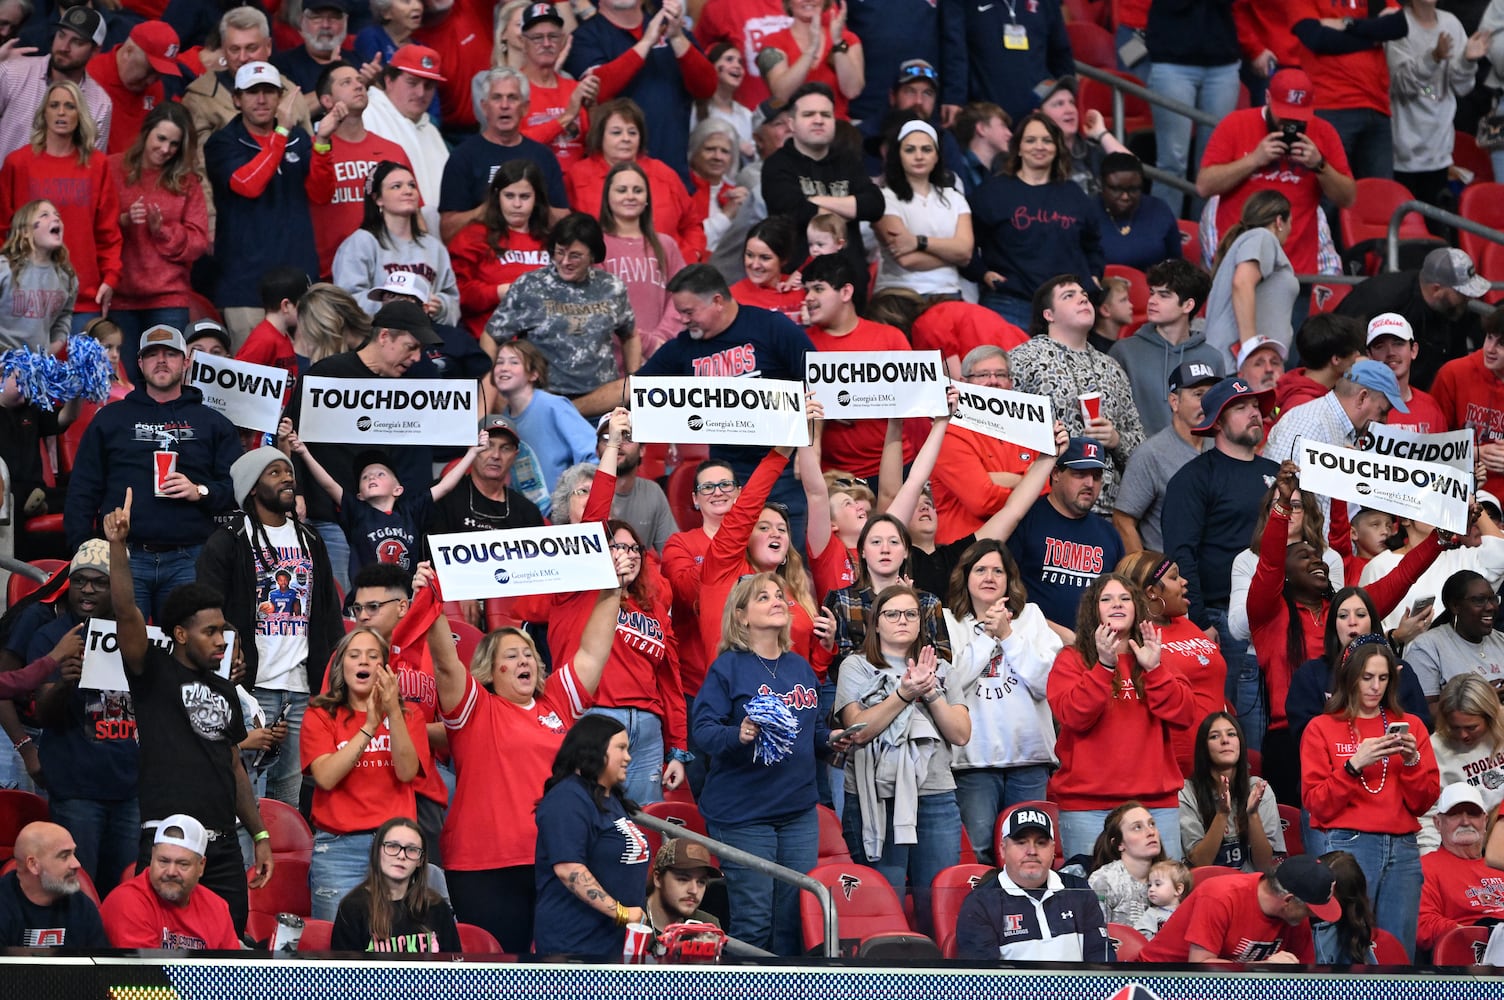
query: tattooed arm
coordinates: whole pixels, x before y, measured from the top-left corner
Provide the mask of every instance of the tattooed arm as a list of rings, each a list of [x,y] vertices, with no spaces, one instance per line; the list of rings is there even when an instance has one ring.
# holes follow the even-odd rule
[[[554,873],[575,896],[597,911],[615,921],[617,917],[617,901],[604,890],[586,866],[576,862],[561,862],[553,866]],[[642,907],[627,907],[627,923],[645,922],[645,913]]]

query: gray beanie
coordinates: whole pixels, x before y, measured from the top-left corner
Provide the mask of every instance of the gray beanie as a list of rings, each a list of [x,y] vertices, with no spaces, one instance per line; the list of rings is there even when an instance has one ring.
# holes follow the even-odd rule
[[[272,446],[264,446],[244,454],[231,465],[231,476],[237,505],[242,503],[251,492],[257,481],[269,466],[276,461],[290,461],[284,453]]]

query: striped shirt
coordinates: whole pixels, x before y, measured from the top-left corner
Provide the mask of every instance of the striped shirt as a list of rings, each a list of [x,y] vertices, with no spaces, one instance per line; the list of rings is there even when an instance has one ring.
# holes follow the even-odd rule
[[[0,64],[0,159],[30,143],[34,118],[44,99],[50,82],[49,75],[50,56],[14,57]],[[106,152],[112,116],[112,102],[105,90],[86,74],[80,86],[90,113],[98,129],[96,148],[101,152]]]

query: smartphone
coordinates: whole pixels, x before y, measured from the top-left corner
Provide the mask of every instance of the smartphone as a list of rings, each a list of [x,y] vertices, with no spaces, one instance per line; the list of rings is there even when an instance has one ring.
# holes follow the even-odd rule
[[[1390,737],[1408,735],[1410,727],[1408,722],[1394,722],[1387,725],[1385,736]]]
[[[848,737],[853,736],[861,732],[867,728],[869,724],[865,722],[857,722],[845,728],[843,733],[843,737]]]
[[[1411,616],[1420,614],[1431,608],[1435,602],[1435,595],[1422,598],[1417,600],[1410,613]]]

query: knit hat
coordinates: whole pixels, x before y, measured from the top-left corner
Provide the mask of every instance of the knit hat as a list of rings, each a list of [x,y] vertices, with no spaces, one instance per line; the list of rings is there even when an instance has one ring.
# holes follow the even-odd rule
[[[110,556],[109,545],[104,539],[90,538],[80,545],[69,565],[68,571],[70,575],[81,569],[93,570],[108,576],[110,572]]]
[[[277,461],[288,461],[287,456],[272,446],[264,446],[244,454],[231,465],[231,478],[235,492],[234,497],[237,503],[243,502],[250,494],[259,478],[271,464]]]

